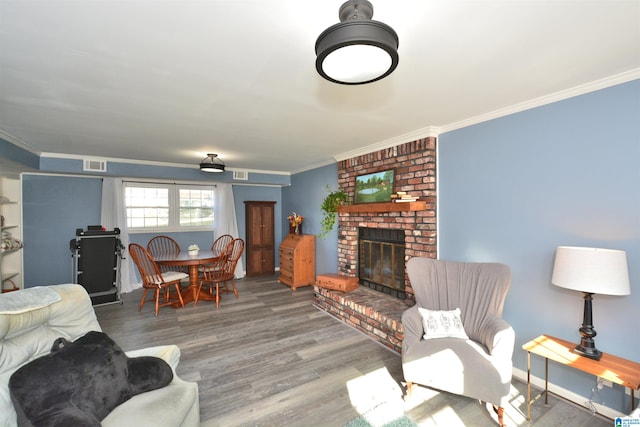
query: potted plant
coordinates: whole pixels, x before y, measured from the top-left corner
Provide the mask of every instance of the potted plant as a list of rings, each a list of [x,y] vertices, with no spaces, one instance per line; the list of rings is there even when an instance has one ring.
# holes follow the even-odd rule
[[[299,216],[296,212],[292,212],[287,218],[289,222],[290,226],[290,232],[292,231],[296,234],[300,234],[301,232],[301,226],[304,220],[304,216],[300,215]]]
[[[337,210],[338,206],[349,203],[349,196],[344,190],[338,189],[333,192],[327,184],[326,188],[329,193],[322,202],[321,207],[323,213],[323,217],[321,223],[321,231],[318,236],[323,239],[332,230],[335,223]]]

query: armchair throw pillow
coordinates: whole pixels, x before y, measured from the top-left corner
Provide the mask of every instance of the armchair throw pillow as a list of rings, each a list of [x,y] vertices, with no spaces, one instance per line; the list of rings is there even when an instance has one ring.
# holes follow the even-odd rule
[[[112,339],[102,332],[92,331],[72,343],[61,337],[54,342],[51,353],[34,360],[18,369],[10,378],[9,386],[20,426],[100,426],[100,422],[117,406],[138,394],[166,386],[173,380],[172,368],[162,359],[148,356],[129,358]]]
[[[461,319],[461,311],[458,307],[455,310],[443,311],[430,310],[419,307],[418,309],[422,317],[424,332],[423,339],[448,338],[452,338],[469,339],[464,329]]]

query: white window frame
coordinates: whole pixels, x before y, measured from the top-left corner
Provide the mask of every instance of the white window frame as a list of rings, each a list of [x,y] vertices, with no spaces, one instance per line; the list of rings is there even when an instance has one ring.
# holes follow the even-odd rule
[[[210,190],[215,192],[215,185],[204,185],[181,183],[147,182],[134,181],[129,182],[125,181],[124,203],[126,208],[129,208],[126,204],[126,188],[130,187],[149,188],[160,188],[168,190],[169,206],[169,225],[166,227],[128,227],[128,231],[133,234],[140,233],[166,233],[204,231],[210,231],[214,229],[215,225],[215,216],[212,224],[205,226],[180,226],[179,221],[180,210],[179,201],[179,189],[186,189]]]

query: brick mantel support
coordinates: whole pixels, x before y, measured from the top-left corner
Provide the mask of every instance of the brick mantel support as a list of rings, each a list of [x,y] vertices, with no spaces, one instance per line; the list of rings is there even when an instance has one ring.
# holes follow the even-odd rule
[[[356,212],[338,213],[338,271],[356,277],[358,273],[358,251],[357,244],[359,227],[401,229],[405,230],[405,261],[414,256],[437,258],[436,177],[436,137],[425,138],[341,161],[338,164],[338,184],[354,201],[356,176],[395,168],[395,184],[394,191],[404,191],[427,203],[424,210],[396,212]],[[407,277],[406,286],[407,298],[411,300],[416,299]]]

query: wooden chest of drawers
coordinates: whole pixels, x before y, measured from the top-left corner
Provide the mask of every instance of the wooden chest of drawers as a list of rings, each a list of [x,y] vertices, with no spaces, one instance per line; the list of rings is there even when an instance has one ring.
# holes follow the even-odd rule
[[[315,235],[307,234],[295,234],[291,233],[285,238],[280,247],[280,273],[278,281],[289,286],[294,290],[298,287],[313,285],[315,277]]]

